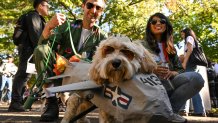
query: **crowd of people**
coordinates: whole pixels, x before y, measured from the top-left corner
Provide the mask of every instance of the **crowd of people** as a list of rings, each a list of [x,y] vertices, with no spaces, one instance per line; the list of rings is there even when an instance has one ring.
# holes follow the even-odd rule
[[[2,72],[1,92],[6,81],[7,81],[9,90],[8,97],[10,105],[7,111],[13,111],[20,112],[25,111],[22,101],[22,89],[31,76],[31,74],[26,73],[27,63],[28,58],[33,54],[37,72],[39,76],[38,80],[39,84],[44,81],[45,77],[56,76],[53,71],[56,60],[55,52],[63,56],[68,59],[71,59],[73,55],[86,53],[86,58],[92,61],[92,57],[100,41],[107,38],[107,33],[103,32],[96,24],[96,22],[102,14],[106,5],[106,0],[83,0],[82,7],[84,13],[82,20],[69,21],[63,13],[57,13],[45,24],[44,17],[48,15],[48,0],[34,0],[33,6],[35,10],[30,12],[26,18],[28,27],[26,31],[28,32],[29,38],[23,41],[23,43],[18,46],[19,54],[19,63],[17,72],[10,72],[10,75],[6,74]],[[189,102],[185,105],[187,100],[192,99],[195,114],[199,114],[201,116],[206,116],[206,112],[204,106],[201,96],[199,92],[203,88],[205,81],[199,73],[195,72],[196,68],[199,64],[191,64],[190,57],[193,51],[198,45],[198,40],[192,29],[186,28],[181,31],[181,36],[184,40],[184,46],[183,53],[179,55],[174,45],[173,32],[173,27],[169,19],[163,13],[156,13],[151,15],[147,22],[145,33],[145,37],[142,43],[145,48],[149,50],[158,66],[153,72],[158,76],[166,89],[170,100],[173,111],[178,114],[181,112],[188,113],[188,110],[185,110]],[[59,113],[58,101],[55,94],[46,94],[46,107],[41,116],[41,121],[49,122],[58,119]],[[61,84],[61,80],[54,81],[44,84],[43,88],[53,87]],[[218,83],[218,64],[211,65],[211,66],[216,74],[213,80]],[[214,87],[217,92],[211,96],[218,98],[218,88]],[[11,68],[12,63],[9,57],[8,67]],[[169,87],[167,83],[171,83],[174,87]],[[13,79],[13,87],[12,84],[12,77]]]

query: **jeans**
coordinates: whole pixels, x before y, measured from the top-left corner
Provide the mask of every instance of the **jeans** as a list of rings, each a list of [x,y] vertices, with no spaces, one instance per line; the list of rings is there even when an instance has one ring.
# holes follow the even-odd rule
[[[192,101],[194,110],[194,113],[198,113],[196,114],[201,113],[205,113],[205,110],[203,101],[201,96],[200,93],[198,93],[192,97]],[[187,72],[192,71],[196,71],[197,67],[197,66],[193,67],[187,68],[186,69]],[[189,112],[188,109],[189,111],[190,103],[186,103],[186,107],[185,105],[186,109],[186,111]]]
[[[2,75],[2,81],[1,90],[0,91],[2,92],[6,84],[8,85],[8,87],[9,93],[8,91],[7,95],[8,100],[11,100],[11,96],[12,86],[12,77],[8,77],[4,75]]]
[[[170,95],[169,97],[172,107],[173,111],[176,113],[178,113],[181,107],[185,104],[187,100],[191,98],[195,95],[201,90],[204,85],[204,81],[202,77],[199,73],[193,72],[185,72],[180,74],[179,74],[173,78],[172,83],[174,85],[175,89]]]
[[[194,109],[194,113],[205,113],[205,109],[203,103],[203,101],[199,93],[196,94],[196,95],[192,97],[192,100]]]

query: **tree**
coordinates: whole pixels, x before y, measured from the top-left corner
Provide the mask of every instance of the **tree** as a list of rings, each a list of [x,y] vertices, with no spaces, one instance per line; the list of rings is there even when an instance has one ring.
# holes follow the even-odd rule
[[[180,35],[180,30],[186,27],[191,27],[196,33],[200,40],[206,54],[211,60],[218,62],[218,52],[216,51],[217,47],[218,37],[217,33],[218,29],[218,4],[217,0],[189,0],[191,1],[183,0],[178,1],[176,0],[168,0],[167,2],[163,0],[108,0],[104,15],[100,18],[98,23],[103,29],[112,34],[118,33],[127,35],[133,39],[143,39],[144,37],[146,24],[149,17],[156,12],[164,12],[167,16],[169,13],[169,18],[173,24],[174,30],[174,39],[175,43],[181,40]],[[13,51],[14,46],[11,42],[11,38],[13,30],[14,23],[17,18],[23,13],[29,11],[32,7],[31,0],[9,0],[5,1],[0,1],[0,14],[2,18],[0,21],[0,38],[1,42],[0,45],[1,51]],[[52,5],[51,11],[60,10],[66,14],[69,19],[76,19],[82,17],[82,11],[80,6],[82,4],[81,0],[54,0],[49,3]]]
[[[211,60],[218,62],[218,54],[217,50],[218,46],[218,10],[217,5],[218,7],[218,2],[215,0],[208,1],[206,0],[198,0],[190,1],[182,0],[174,2],[173,0],[170,2],[172,3],[167,3],[168,5],[167,6],[170,10],[172,14],[170,15],[170,19],[172,20],[175,32],[175,41],[177,42],[182,39],[180,37],[180,32],[183,28],[188,27],[192,28],[196,34],[199,39],[202,46],[207,57]]]

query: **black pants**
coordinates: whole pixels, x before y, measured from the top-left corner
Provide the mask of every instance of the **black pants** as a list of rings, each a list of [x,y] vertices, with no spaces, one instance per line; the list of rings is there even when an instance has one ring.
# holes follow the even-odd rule
[[[22,90],[26,83],[31,77],[31,74],[26,73],[27,63],[28,59],[31,55],[33,53],[33,49],[29,47],[28,49],[28,47],[26,48],[21,45],[18,47],[19,57],[19,61],[18,70],[14,77],[12,89],[12,102],[22,102],[23,99]]]

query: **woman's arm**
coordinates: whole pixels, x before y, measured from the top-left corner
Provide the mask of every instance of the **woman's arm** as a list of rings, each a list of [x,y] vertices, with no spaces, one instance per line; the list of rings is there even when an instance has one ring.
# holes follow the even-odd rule
[[[182,65],[185,70],[186,68],[186,66],[190,56],[193,50],[193,47],[191,43],[189,42],[187,42],[187,51],[184,57],[184,59]]]

